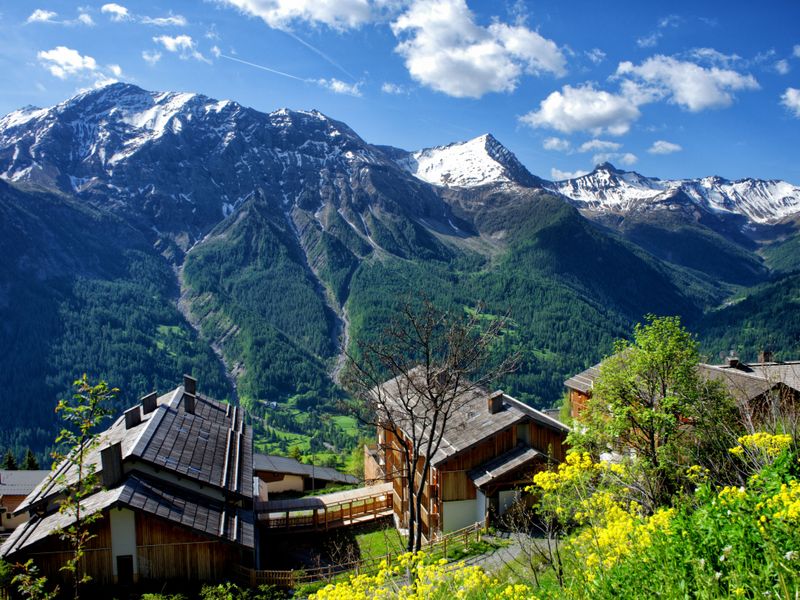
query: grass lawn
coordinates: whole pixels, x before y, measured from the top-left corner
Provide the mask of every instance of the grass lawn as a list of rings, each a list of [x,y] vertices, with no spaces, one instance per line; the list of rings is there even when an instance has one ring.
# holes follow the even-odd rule
[[[381,528],[356,534],[356,540],[359,547],[362,558],[374,558],[383,556],[389,553],[398,554],[405,551],[405,546],[404,541],[394,527]]]

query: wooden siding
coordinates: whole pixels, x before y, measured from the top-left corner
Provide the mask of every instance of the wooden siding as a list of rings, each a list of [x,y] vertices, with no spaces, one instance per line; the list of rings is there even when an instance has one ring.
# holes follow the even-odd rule
[[[589,395],[580,391],[573,389],[569,389],[570,415],[573,418],[577,418],[584,409],[585,409],[590,397]]]
[[[207,538],[148,515],[136,513],[136,540],[140,579],[164,581],[169,580],[200,581],[220,581],[225,579],[231,567],[239,562],[239,550],[231,545],[220,541]]]
[[[107,513],[103,513],[102,517],[92,525],[91,531],[94,536],[86,545],[86,550],[82,565],[85,573],[92,577],[92,584],[105,585],[113,583],[113,576],[111,546],[111,534],[109,521]],[[71,585],[67,574],[60,569],[72,556],[69,545],[57,535],[52,535],[33,545],[30,549],[20,554],[18,561],[23,563],[31,557],[40,570],[41,575],[45,576],[50,583],[61,583],[62,587],[66,585]]]

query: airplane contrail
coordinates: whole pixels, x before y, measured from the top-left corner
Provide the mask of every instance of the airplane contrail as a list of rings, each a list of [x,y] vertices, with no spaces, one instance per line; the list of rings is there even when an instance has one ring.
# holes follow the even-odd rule
[[[219,57],[224,58],[228,60],[237,62],[275,74],[299,81],[306,83],[317,83],[316,79],[303,78],[278,70],[269,67],[244,60],[223,54],[219,54]]]

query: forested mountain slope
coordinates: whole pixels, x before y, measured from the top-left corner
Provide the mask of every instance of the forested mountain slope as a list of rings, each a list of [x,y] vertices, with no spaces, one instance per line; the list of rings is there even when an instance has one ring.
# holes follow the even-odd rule
[[[735,339],[746,318],[731,309],[718,309],[731,296],[778,277],[756,252],[768,238],[792,234],[791,221],[753,223],[745,212],[725,214],[672,194],[668,210],[645,209],[639,201],[631,211],[587,209],[584,184],[580,201],[566,196],[563,188],[534,176],[491,135],[451,146],[411,152],[367,143],[346,125],[314,111],[279,110],[269,114],[195,94],[148,92],[123,83],[81,94],[51,109],[23,109],[0,119],[0,344],[8,350],[0,359],[2,385],[0,445],[44,445],[52,436],[52,406],[83,370],[122,388],[121,407],[153,388],[165,389],[184,371],[198,375],[202,391],[221,398],[239,398],[255,414],[282,431],[311,427],[307,409],[316,405],[328,413],[342,392],[334,381],[345,343],[375,337],[403,299],[425,296],[455,310],[467,310],[483,300],[490,315],[510,312],[513,326],[503,342],[524,356],[519,371],[501,383],[507,391],[539,406],[557,401],[565,376],[599,359],[644,313],[681,314],[689,325],[707,332],[710,349]],[[329,439],[339,435],[315,421]],[[777,317],[758,313],[765,324]]]

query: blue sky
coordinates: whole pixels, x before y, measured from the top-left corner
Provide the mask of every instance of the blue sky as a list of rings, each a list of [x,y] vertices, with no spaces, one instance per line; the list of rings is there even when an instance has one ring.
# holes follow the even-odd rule
[[[535,174],[552,179],[591,169],[596,162],[608,160],[620,167],[663,178],[705,176],[781,178],[800,184],[800,2],[627,2],[427,0],[254,0],[71,2],[50,0],[0,0],[0,114],[27,105],[50,106],[86,88],[114,80],[128,81],[150,90],[196,91],[218,99],[229,98],[266,112],[279,108],[316,109],[345,122],[369,142],[413,149],[463,140],[491,131]]]

